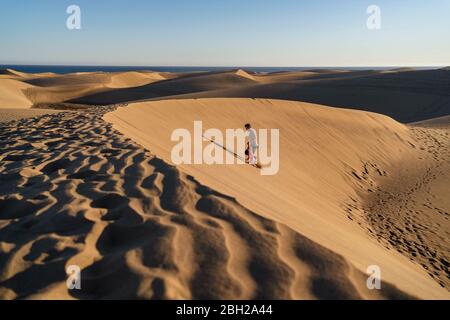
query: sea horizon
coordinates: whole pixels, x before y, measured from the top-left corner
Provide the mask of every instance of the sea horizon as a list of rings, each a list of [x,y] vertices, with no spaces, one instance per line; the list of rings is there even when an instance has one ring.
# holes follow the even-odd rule
[[[297,66],[212,66],[126,66],[90,65],[44,65],[22,64],[0,64],[0,70],[11,69],[22,72],[31,73],[36,73],[51,72],[59,74],[63,74],[81,72],[113,72],[140,71],[175,72],[206,72],[223,71],[237,69],[242,69],[257,73],[265,73],[294,71],[323,70],[329,69],[358,71],[367,70],[386,70],[402,68],[413,68],[417,70],[426,70],[442,68],[446,66],[305,66],[301,67]]]

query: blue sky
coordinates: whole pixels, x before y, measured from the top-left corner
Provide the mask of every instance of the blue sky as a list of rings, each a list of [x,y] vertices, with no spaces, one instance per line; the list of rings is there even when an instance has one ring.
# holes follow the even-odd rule
[[[339,1],[323,0],[167,0],[163,1],[111,0],[12,0],[0,0],[0,64],[42,64],[188,66],[409,66],[450,65],[450,0],[343,0]],[[367,16],[366,9],[371,3],[381,7],[382,29],[377,31],[366,29]],[[66,25],[66,8],[73,3],[81,7],[81,30],[67,30]]]

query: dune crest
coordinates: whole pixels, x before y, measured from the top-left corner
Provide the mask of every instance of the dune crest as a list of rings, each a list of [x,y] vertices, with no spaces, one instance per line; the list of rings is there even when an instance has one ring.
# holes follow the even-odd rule
[[[140,86],[162,80],[166,78],[159,73],[155,72],[125,72],[121,73],[115,74],[111,76],[111,80],[108,85],[108,87],[113,88],[123,88]]]
[[[255,81],[255,77],[250,74],[244,70],[243,69],[239,69],[236,71],[236,75],[249,79]]]

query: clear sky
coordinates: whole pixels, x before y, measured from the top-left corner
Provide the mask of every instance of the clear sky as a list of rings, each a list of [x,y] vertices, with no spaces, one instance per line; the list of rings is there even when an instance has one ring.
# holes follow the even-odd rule
[[[428,66],[450,65],[450,0],[338,0],[142,0],[0,0],[0,64],[66,64],[89,65],[210,66]],[[81,30],[69,30],[66,26],[66,8],[74,3],[81,8]],[[368,5],[377,4],[381,10],[381,30],[369,30],[366,25]]]

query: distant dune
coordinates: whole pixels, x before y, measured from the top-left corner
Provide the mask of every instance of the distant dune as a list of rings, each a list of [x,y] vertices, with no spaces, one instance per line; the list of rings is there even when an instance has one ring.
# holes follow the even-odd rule
[[[2,103],[5,107],[28,107],[36,104],[65,102],[96,105],[153,100],[228,97],[280,99],[294,101],[301,101],[330,106],[370,111],[387,115],[403,123],[409,123],[450,115],[450,74],[445,69],[433,70],[415,70],[411,68],[399,68],[385,71],[365,70],[360,71],[315,69],[299,72],[251,73],[244,70],[234,70],[217,72],[165,73],[146,71],[141,71],[110,73],[101,72],[58,75],[49,73],[41,74],[28,74],[11,70],[4,70],[0,80],[15,80],[21,82],[14,86],[9,83],[2,86],[5,93],[4,102],[9,101],[10,105]]]
[[[240,97],[263,98],[303,101],[325,105],[364,110],[384,114],[404,123],[429,119],[450,114],[450,98],[447,91],[450,86],[450,74],[443,70],[425,70],[419,71],[408,68],[401,68],[387,71],[377,71],[371,70],[361,71],[313,70],[301,72],[279,72],[271,74],[250,74],[242,70],[217,73],[200,73],[181,75],[170,80],[152,83],[138,87],[121,89],[94,94],[71,100],[71,102],[89,104],[118,103],[148,100],[225,97]]]
[[[32,106],[32,102],[28,99],[24,93],[24,91],[28,89],[33,88],[33,86],[17,80],[9,79],[0,79],[0,108],[28,108]]]
[[[413,71],[390,73],[367,72],[344,73],[346,77],[323,79],[307,79],[303,81],[297,81],[279,82],[267,84],[259,84],[246,87],[235,88],[217,91],[210,91],[169,98],[196,98],[219,97],[243,97],[281,99],[309,102],[332,106],[364,110],[384,114],[404,123],[424,120],[450,114],[450,97],[447,92],[450,87],[450,73],[440,70],[432,70],[430,71]]]
[[[36,78],[25,81],[36,86],[45,87],[63,86],[84,85],[86,86],[90,84],[95,85],[103,85],[110,88],[122,88],[138,86],[165,79],[160,74],[151,72],[147,73],[133,72],[109,73],[100,72],[96,73],[83,73],[63,75],[58,75],[50,77]]]
[[[427,120],[413,123],[410,124],[412,125],[421,127],[438,128],[450,128],[450,116],[442,116],[444,117],[440,117]]]
[[[165,79],[165,76],[154,72],[132,72],[110,73],[99,72],[93,73],[81,73],[58,75],[50,73],[40,74],[28,74],[7,69],[0,80],[5,84],[0,86],[0,90],[5,90],[5,95],[1,97],[0,104],[10,108],[17,107],[29,107],[33,105],[49,103],[58,103],[89,95],[100,92],[106,92],[117,89],[133,87],[145,85]]]
[[[17,70],[11,69],[2,69],[4,70],[0,70],[0,75],[5,76],[26,79],[41,77],[55,76],[56,74],[51,72],[37,73],[31,73],[21,72]]]
[[[232,71],[230,72],[223,72],[201,73],[182,75],[172,79],[158,82],[143,86],[123,89],[102,93],[92,95],[70,101],[74,103],[93,104],[98,104],[119,103],[132,101],[149,99],[164,96],[169,96],[225,89],[240,87],[244,87],[255,82],[250,75],[241,71]]]
[[[123,88],[140,86],[144,85],[161,80],[165,80],[165,77],[159,73],[154,72],[150,73],[132,72],[126,72],[122,73],[114,74],[111,76],[111,80],[107,87],[114,88]]]

